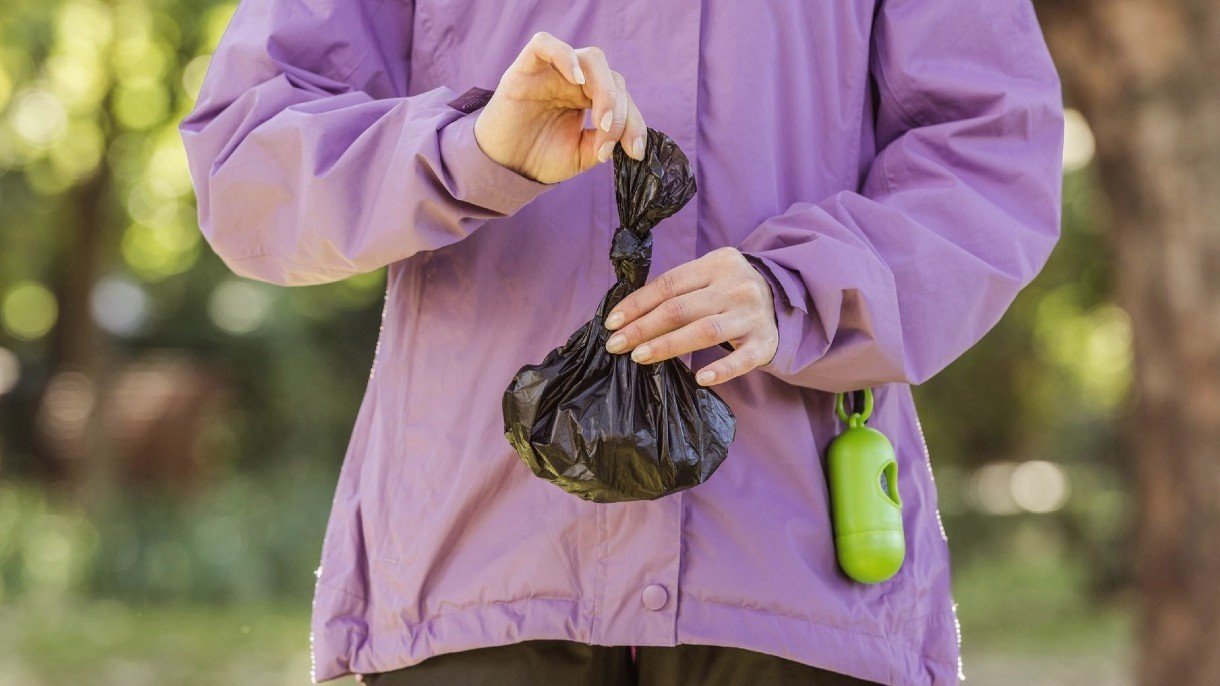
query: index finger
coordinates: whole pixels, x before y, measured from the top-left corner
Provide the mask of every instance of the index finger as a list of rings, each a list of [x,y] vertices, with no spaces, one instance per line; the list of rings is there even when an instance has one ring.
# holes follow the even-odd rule
[[[583,86],[586,80],[575,49],[565,42],[543,30],[533,35],[514,63],[524,73],[535,73],[537,68],[553,68],[574,85]]]
[[[605,322],[606,327],[611,330],[617,329],[650,312],[664,302],[679,295],[703,288],[709,284],[710,280],[698,259],[671,269],[627,296],[612,309]]]
[[[592,121],[597,133],[600,148],[605,142],[618,140],[610,135],[616,125],[616,114],[623,103],[614,72],[610,69],[604,50],[595,46],[589,46],[576,51],[579,60],[588,75],[588,80],[583,89],[585,94],[593,104]]]

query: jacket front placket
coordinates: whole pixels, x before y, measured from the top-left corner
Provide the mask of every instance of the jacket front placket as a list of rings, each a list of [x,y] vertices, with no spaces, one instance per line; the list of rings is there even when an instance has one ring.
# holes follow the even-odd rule
[[[598,549],[591,635],[593,643],[620,645],[673,645],[677,639],[682,553],[682,527],[685,514],[685,494],[679,493],[658,500],[602,505],[597,512]],[[680,146],[698,172],[696,129],[701,8],[699,0],[665,1],[639,0],[620,2],[618,31],[606,49],[611,65],[622,73],[649,126],[669,134]],[[661,223],[654,235],[652,278],[696,257],[697,202],[692,200],[683,210]],[[682,357],[689,364],[689,355]]]

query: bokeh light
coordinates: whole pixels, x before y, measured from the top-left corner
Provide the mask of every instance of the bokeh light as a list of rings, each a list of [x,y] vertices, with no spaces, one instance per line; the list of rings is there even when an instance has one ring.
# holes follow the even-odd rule
[[[150,79],[141,79],[122,83],[115,91],[113,107],[116,119],[124,126],[133,130],[147,130],[165,119],[169,110],[169,94],[160,82]]]
[[[9,120],[14,131],[25,143],[34,148],[41,149],[49,148],[56,143],[67,129],[67,115],[62,103],[53,93],[40,89],[30,89],[19,94],[10,109]]]
[[[1011,488],[1014,465],[1006,462],[987,464],[975,472],[971,480],[970,498],[975,507],[990,514],[1001,515],[1017,514],[1021,509],[1014,499]]]
[[[210,62],[211,54],[206,54],[194,58],[183,69],[182,81],[183,89],[192,100],[196,99],[201,89],[206,72]]]
[[[1065,287],[1047,295],[1038,303],[1034,329],[1039,352],[1058,368],[1061,375],[1073,381],[1067,388],[1077,391],[1077,396],[1062,399],[1079,407],[1100,409],[1116,407],[1126,396],[1133,377],[1133,333],[1129,314],[1114,304],[1100,304],[1086,310],[1079,304],[1076,289]]]
[[[94,55],[73,52],[54,55],[48,59],[46,70],[51,82],[51,88],[69,108],[75,111],[87,111],[93,108],[104,98],[108,84],[108,76],[102,69]]]
[[[122,277],[109,277],[100,281],[94,288],[91,295],[91,314],[99,326],[110,333],[121,336],[130,336],[139,332],[147,322],[150,311],[150,299],[146,291],[139,284]]]
[[[209,315],[216,326],[227,332],[238,335],[251,333],[261,327],[270,311],[271,299],[265,288],[247,281],[227,280],[216,288],[209,299],[208,308]]]
[[[49,151],[50,161],[57,172],[68,179],[78,179],[88,176],[97,168],[104,154],[104,140],[102,132],[97,123],[89,119],[74,119],[70,122],[67,132],[62,141]]]
[[[158,178],[151,178],[136,185],[128,196],[127,208],[130,215],[136,222],[152,227],[161,227],[172,223],[179,217],[180,209],[176,193],[167,183]]]
[[[971,480],[969,498],[976,509],[995,515],[1012,515],[1024,512],[1044,514],[1060,510],[1067,502],[1071,493],[1069,476],[1061,466],[1045,460],[1033,460],[1019,463],[1009,462],[997,462],[984,465],[975,472]]]
[[[1036,513],[1048,513],[1058,510],[1064,506],[1070,494],[1069,480],[1067,474],[1059,465],[1046,461],[1034,460],[1017,465],[1011,475],[1011,491],[1014,502],[1025,511]]]
[[[1090,126],[1082,114],[1077,110],[1069,108],[1064,111],[1065,127],[1063,158],[1064,171],[1069,172],[1075,171],[1085,168],[1092,162],[1096,151],[1095,140]]]
[[[62,4],[57,21],[58,44],[70,49],[81,51],[96,51],[111,41],[113,26],[110,8],[97,0],[70,0]]]
[[[47,334],[54,327],[58,314],[58,305],[55,297],[44,285],[31,281],[22,281],[14,284],[5,290],[0,305],[0,318],[6,331],[14,337],[21,340],[34,340]]]
[[[152,152],[148,159],[146,170],[147,177],[159,181],[162,185],[157,191],[166,197],[182,198],[192,193],[191,179],[184,147],[175,126],[170,125],[156,135],[152,143]],[[176,201],[175,208],[179,207]]]
[[[167,71],[169,63],[169,48],[163,44],[142,38],[121,40],[114,46],[114,59],[115,75],[122,81],[161,80]]]
[[[193,265],[198,257],[201,239],[197,229],[177,222],[172,222],[154,228],[143,224],[133,224],[125,231],[120,244],[120,250],[127,265],[139,276],[146,281],[155,282],[186,271]]]

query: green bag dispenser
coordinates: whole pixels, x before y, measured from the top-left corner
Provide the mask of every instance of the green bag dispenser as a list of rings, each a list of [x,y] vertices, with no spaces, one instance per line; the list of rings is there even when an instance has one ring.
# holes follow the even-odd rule
[[[863,409],[848,416],[844,407],[844,394],[837,394],[835,404],[836,414],[849,427],[831,442],[827,454],[830,493],[837,560],[847,576],[860,583],[877,583],[890,579],[900,568],[905,556],[905,546],[895,451],[885,434],[864,425],[874,409],[871,389],[864,389]]]

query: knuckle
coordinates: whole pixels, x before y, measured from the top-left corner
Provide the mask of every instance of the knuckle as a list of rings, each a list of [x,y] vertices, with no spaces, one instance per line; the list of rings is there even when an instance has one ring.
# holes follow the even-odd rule
[[[759,357],[759,366],[765,365],[771,363],[774,359],[778,350],[778,338],[773,335],[767,337],[765,344]]]
[[[733,255],[736,251],[730,247],[721,247],[711,252],[710,255],[715,262],[722,265],[731,263]]]
[[[758,366],[758,353],[751,347],[744,347],[740,349],[740,354],[744,369],[751,369]]]
[[[721,378],[731,378],[737,376],[737,371],[735,363],[731,356],[728,356],[720,361],[719,366],[722,371],[718,372],[717,376]]]
[[[712,317],[702,319],[699,328],[698,333],[702,339],[718,341],[724,340],[724,328],[722,322],[718,318]]]
[[[766,301],[771,297],[770,288],[761,278],[762,277],[750,281],[753,298],[759,301]]]
[[[669,336],[663,336],[649,342],[650,356],[653,360],[661,360],[673,357],[672,351],[674,347],[673,342]]]
[[[542,43],[549,41],[552,37],[547,31],[538,31],[531,36],[529,43],[536,46]]]
[[[685,322],[686,314],[686,308],[682,302],[678,299],[666,300],[662,307],[662,316],[665,321],[672,325],[681,324]]]
[[[583,49],[583,52],[591,58],[597,60],[605,60],[605,53],[603,49],[597,46],[589,46]]]
[[[765,294],[764,290],[765,286],[754,279],[746,279],[739,282],[734,289],[736,294],[742,302],[753,304],[762,302]]]
[[[677,294],[677,286],[676,281],[672,273],[666,273],[657,278],[657,292],[665,299],[669,299],[673,297]]]
[[[629,345],[634,346],[645,339],[645,331],[642,325],[636,321],[620,330]]]

